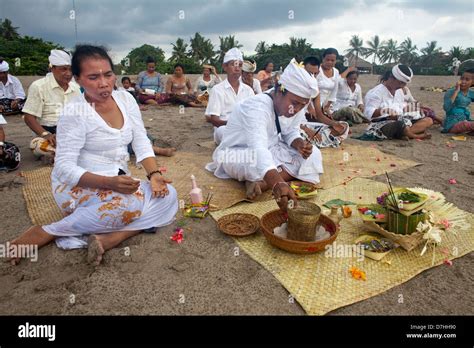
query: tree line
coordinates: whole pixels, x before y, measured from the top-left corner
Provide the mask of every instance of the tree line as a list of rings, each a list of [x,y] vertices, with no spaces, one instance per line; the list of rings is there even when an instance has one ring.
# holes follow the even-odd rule
[[[436,41],[427,42],[425,47],[418,49],[409,36],[399,44],[395,39],[382,40],[377,34],[364,44],[364,40],[357,35],[353,35],[349,41],[349,49],[339,54],[350,53],[357,57],[366,58],[372,65],[372,72],[379,74],[386,70],[388,66],[392,65],[398,62],[411,66],[415,74],[438,75],[452,74],[450,68],[452,60],[456,58],[462,61],[469,59],[474,59],[474,47],[465,48],[454,46],[447,52],[443,52]],[[216,47],[210,39],[197,32],[188,41],[179,37],[175,42],[171,43],[172,49],[171,55],[167,60],[164,51],[160,47],[147,44],[132,49],[120,63],[115,65],[114,69],[116,73],[135,74],[145,69],[147,57],[152,57],[156,60],[157,70],[162,73],[172,73],[174,65],[178,63],[183,65],[186,73],[202,73],[202,64],[210,64],[215,66],[218,72],[222,72],[221,65],[225,53],[232,47],[243,48],[234,35],[219,36],[219,43]],[[12,74],[21,75],[45,75],[48,69],[48,57],[50,49],[63,49],[60,45],[34,37],[18,35],[18,30],[9,19],[0,20],[0,55],[9,61]],[[255,61],[259,70],[269,61],[273,62],[275,69],[284,68],[291,58],[296,57],[300,59],[311,55],[322,58],[323,48],[315,48],[304,38],[291,37],[288,43],[278,44],[270,44],[264,41],[259,42],[254,50],[255,54],[243,58]],[[345,68],[343,64],[344,56],[340,54],[336,66],[342,72]]]

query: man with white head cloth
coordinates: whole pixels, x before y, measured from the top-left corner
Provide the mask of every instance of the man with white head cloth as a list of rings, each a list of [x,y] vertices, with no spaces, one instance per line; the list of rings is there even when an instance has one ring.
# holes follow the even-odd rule
[[[421,113],[410,110],[404,104],[404,94],[402,89],[410,82],[413,76],[412,70],[407,65],[397,64],[381,78],[381,83],[366,93],[365,99],[365,108],[364,113],[367,119],[372,121],[361,138],[369,140],[400,139],[404,138],[413,139],[428,139],[432,136],[426,131],[433,123],[432,119],[428,117],[424,117]]]
[[[68,102],[73,98],[80,95],[80,88],[75,81],[72,80],[71,63],[71,58],[70,54],[62,50],[51,50],[49,58],[50,65],[52,66],[50,74],[32,83],[28,91],[28,98],[23,109],[25,123],[41,139],[35,138],[31,145],[35,154],[40,152],[36,152],[34,148],[41,146],[45,139],[51,147],[55,148],[56,144],[56,127],[61,109]]]
[[[205,112],[206,120],[214,125],[214,141],[218,144],[221,142],[225,127],[236,102],[243,100],[254,95],[254,91],[248,86],[240,81],[243,58],[241,51],[236,48],[232,48],[225,54],[223,62],[223,69],[227,75],[226,79],[212,88],[209,95],[209,101]]]
[[[24,103],[25,97],[25,93],[23,89],[22,85],[18,78],[9,74],[9,64],[2,58],[0,58],[0,114],[10,114],[17,113],[21,111]]]
[[[308,104],[318,91],[317,81],[293,60],[286,68],[275,88],[237,103],[225,129],[222,141],[213,154],[213,162],[207,165],[206,169],[213,172],[218,178],[231,178],[246,182],[247,194],[248,198],[252,199],[266,190],[270,189],[282,210],[286,210],[287,204],[290,199],[296,201],[296,195],[287,182],[296,179],[312,183],[319,183],[319,177],[323,172],[321,154],[319,150],[301,137],[298,127],[292,124],[295,120],[295,115]]]
[[[241,79],[240,81],[246,84],[253,89],[254,93],[258,94],[262,93],[261,85],[259,80],[255,78],[254,77],[254,73],[256,70],[256,63],[248,60],[244,60],[243,62],[242,69],[242,74]]]

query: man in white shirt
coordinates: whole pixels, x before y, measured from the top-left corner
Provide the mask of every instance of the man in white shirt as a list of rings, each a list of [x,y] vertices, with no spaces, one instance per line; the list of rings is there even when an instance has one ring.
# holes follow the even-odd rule
[[[261,85],[259,80],[255,78],[254,77],[254,73],[256,70],[256,64],[257,63],[246,60],[244,60],[242,67],[242,74],[240,82],[242,82],[246,84],[253,89],[254,93],[258,94],[262,93]]]
[[[71,57],[67,52],[60,50],[52,50],[48,60],[52,66],[51,73],[43,78],[32,83],[28,91],[28,98],[23,108],[24,118],[25,122],[32,131],[49,142],[51,146],[56,147],[56,128],[60,112],[65,104],[75,97],[80,95],[80,87],[72,80],[71,61]]]
[[[6,125],[7,123],[4,117],[0,113],[0,172],[5,171],[9,172],[18,168],[20,164],[21,157],[19,148],[15,144],[5,141],[5,134],[2,125]]]
[[[236,102],[240,101],[255,95],[252,89],[244,83],[240,83],[241,71],[243,60],[243,56],[240,50],[236,48],[232,48],[224,55],[223,68],[227,75],[226,79],[212,88],[210,92],[209,99],[205,114],[207,121],[214,125],[214,140],[218,145],[221,141],[223,132]]]
[[[21,112],[24,103],[25,95],[22,85],[19,79],[9,74],[9,64],[2,58],[0,58],[0,113],[7,114],[11,114]]]
[[[237,103],[225,129],[223,139],[213,154],[213,162],[207,165],[206,169],[213,172],[218,178],[231,178],[246,182],[247,193],[248,199],[253,199],[264,191],[270,189],[281,209],[286,210],[287,204],[290,199],[296,201],[296,195],[287,183],[295,178],[312,183],[319,183],[319,175],[323,173],[321,152],[301,137],[298,129],[294,127],[295,115],[306,106],[316,94],[318,89],[316,80],[301,67],[293,59],[283,73],[275,89],[265,93],[259,94]]]

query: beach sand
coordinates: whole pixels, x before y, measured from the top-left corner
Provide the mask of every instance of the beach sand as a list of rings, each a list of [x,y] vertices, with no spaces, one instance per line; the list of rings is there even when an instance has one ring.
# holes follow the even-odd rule
[[[15,267],[2,262],[0,266],[0,314],[46,315],[51,314],[157,314],[161,315],[206,314],[256,314],[301,315],[306,314],[299,305],[289,300],[289,294],[273,276],[243,252],[235,257],[236,245],[232,239],[218,231],[213,220],[208,217],[203,220],[189,220],[185,228],[184,241],[180,245],[169,240],[175,226],[162,227],[157,234],[135,236],[117,248],[106,253],[103,264],[97,269],[86,264],[86,250],[62,251],[53,243],[40,250],[38,263],[25,260]],[[364,301],[335,310],[329,314],[342,315],[368,314],[373,315],[457,315],[473,314],[474,252],[454,261],[452,266],[442,265],[424,272],[413,279],[384,293]],[[391,174],[394,185],[411,187],[420,186],[441,192],[461,209],[474,212],[474,166],[473,161],[474,137],[464,142],[451,140],[449,135],[442,135],[437,125],[431,129],[432,139],[424,141],[387,141],[374,143],[382,151],[419,162],[424,165]],[[212,140],[212,126],[204,122],[204,110],[188,108],[180,115],[177,106],[151,107],[142,114],[149,133],[156,138],[159,145],[176,147],[180,151],[210,153],[196,143]],[[0,196],[1,206],[0,243],[9,241],[31,225],[21,189],[21,180],[16,173],[0,174]],[[6,130],[7,139],[22,147],[22,171],[43,167],[42,161],[36,161],[28,148],[32,134],[19,116],[8,116]],[[421,86],[448,87],[454,85],[457,77],[415,77],[410,87],[415,98],[442,115],[442,93],[419,90]],[[359,80],[364,92],[376,84],[376,76],[362,75]],[[20,78],[26,89],[34,77]],[[353,130],[354,135],[360,134],[366,126],[355,126]],[[347,141],[369,146],[371,143],[351,139]],[[452,160],[454,150],[458,153],[459,162]],[[447,148],[446,141],[454,143],[456,148]],[[451,178],[458,180],[456,186],[448,183]],[[385,177],[377,176],[375,180],[385,182]],[[124,255],[127,245],[130,249],[130,256]],[[398,303],[401,294],[404,303]]]

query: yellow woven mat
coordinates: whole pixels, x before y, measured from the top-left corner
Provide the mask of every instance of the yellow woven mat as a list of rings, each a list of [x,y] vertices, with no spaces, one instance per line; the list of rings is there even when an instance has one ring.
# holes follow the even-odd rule
[[[321,177],[320,187],[326,189],[346,183],[357,177],[368,177],[405,169],[419,165],[419,163],[409,160],[403,159],[394,155],[384,153],[378,149],[368,144],[364,146],[352,144],[345,144],[338,148],[327,148],[321,149],[323,160],[323,165],[324,173]]]
[[[372,297],[407,281],[423,271],[432,267],[432,253],[430,248],[422,257],[420,254],[423,244],[409,252],[398,248],[387,255],[383,260],[389,260],[391,264],[367,258],[363,261],[357,261],[357,257],[326,257],[325,252],[309,255],[296,255],[278,249],[270,245],[259,231],[257,235],[235,239],[238,245],[255,260],[273,274],[310,315],[321,315],[338,308]],[[427,208],[442,216],[464,216],[463,229],[454,226],[443,235],[442,244],[436,249],[434,265],[442,264],[446,258],[453,259],[474,251],[474,215],[463,211],[446,202],[442,194],[427,190],[423,192],[442,198]],[[373,203],[378,195],[387,189],[385,184],[362,178],[356,178],[346,185],[320,191],[313,201],[321,205],[329,200],[338,198],[358,203]],[[362,222],[354,206],[352,217],[341,221],[341,232],[333,245],[346,245],[353,244],[354,239],[365,232]],[[242,203],[231,208],[210,213],[215,220],[230,213],[250,213],[259,216],[278,207],[274,201],[258,203]],[[353,265],[366,272],[367,281],[353,279],[348,271]]]

